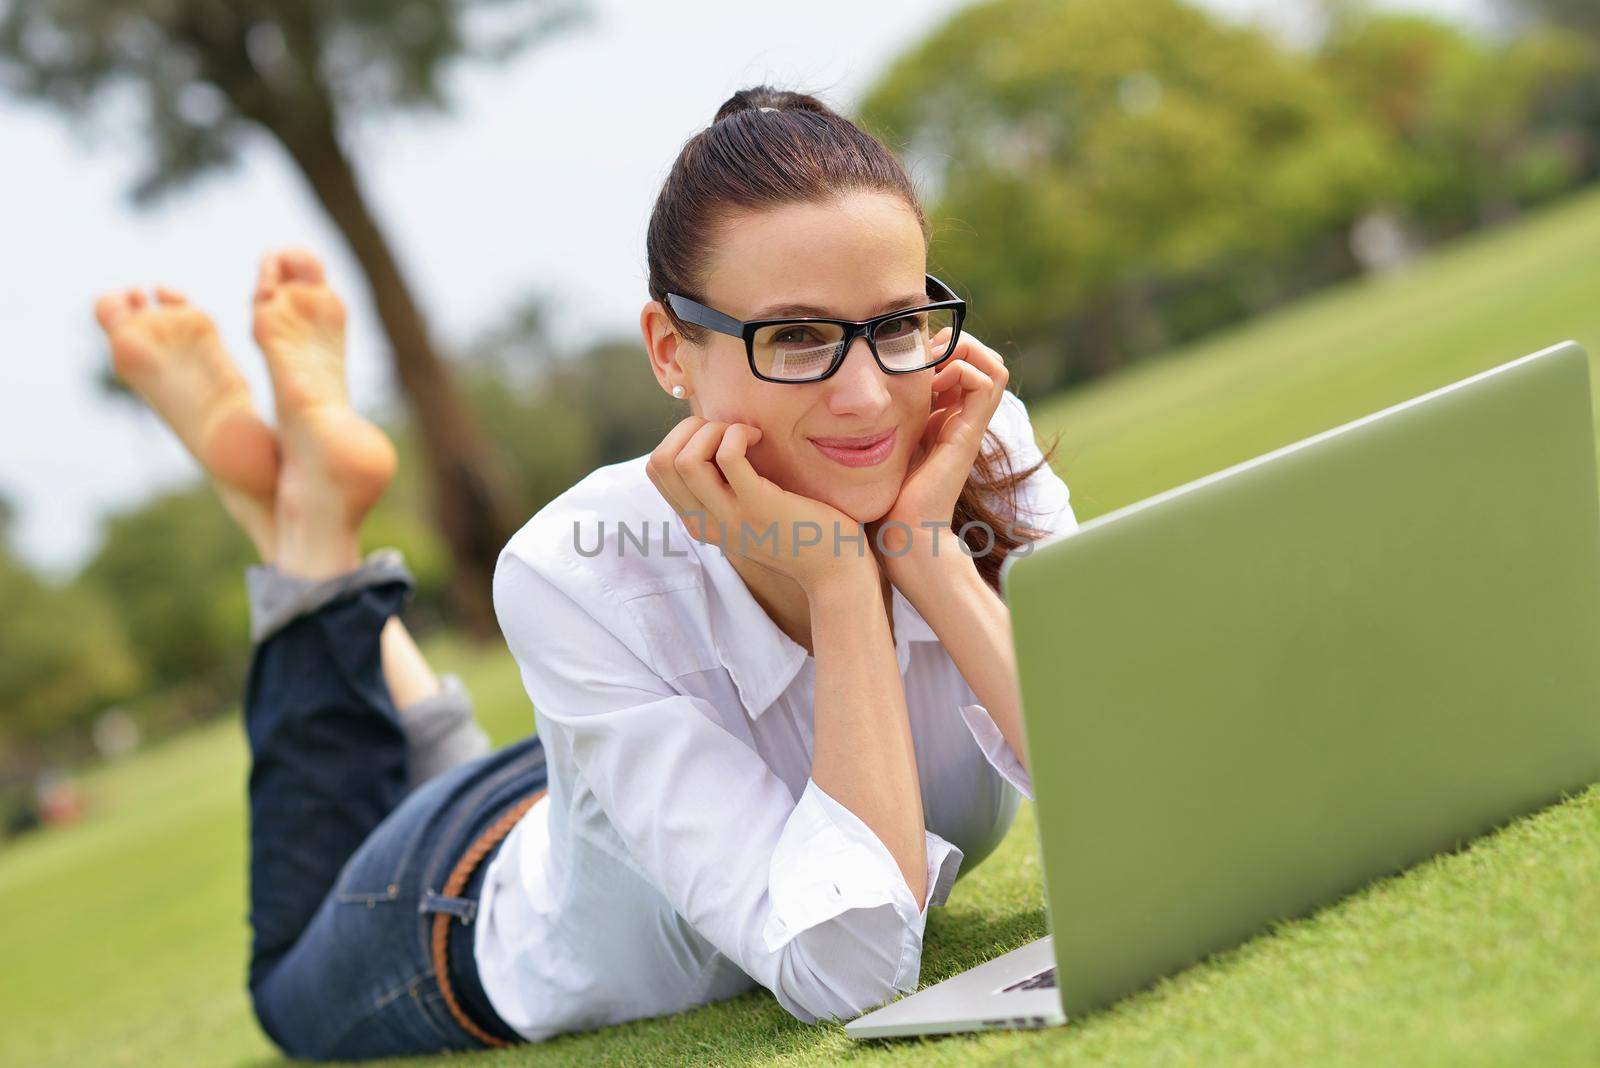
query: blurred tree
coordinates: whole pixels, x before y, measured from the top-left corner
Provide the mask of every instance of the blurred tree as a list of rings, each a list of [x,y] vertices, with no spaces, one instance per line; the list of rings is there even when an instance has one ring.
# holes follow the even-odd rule
[[[249,624],[242,570],[256,560],[253,548],[205,486],[159,495],[106,521],[102,544],[79,578],[82,583],[106,596],[115,609],[152,687],[184,686],[217,698],[234,696],[249,652]]]
[[[1534,25],[1508,40],[1484,39],[1457,25],[1420,15],[1371,13],[1362,7],[1335,5],[1318,63],[1348,100],[1375,118],[1392,143],[1398,180],[1393,192],[1416,224],[1436,239],[1497,219],[1563,191],[1596,175],[1593,129],[1600,132],[1600,49],[1569,30]]]
[[[1510,0],[1509,6],[1558,25],[1566,26],[1600,39],[1600,5],[1593,0]]]
[[[61,588],[40,581],[5,549],[0,547],[0,602],[6,606],[0,617],[0,694],[4,695],[4,714],[0,716],[0,757],[14,754],[19,749],[73,727],[84,727],[109,703],[130,694],[140,681],[140,668],[107,601],[93,590],[78,586]]]
[[[555,375],[553,389],[564,405],[588,413],[592,426],[596,463],[613,463],[652,451],[676,423],[689,414],[689,405],[666,394],[648,369],[648,356],[638,338],[601,338],[562,361]]]
[[[631,338],[602,337],[572,352],[564,351],[553,342],[548,329],[548,302],[539,294],[525,298],[499,324],[484,332],[467,351],[473,372],[473,406],[489,431],[513,457],[524,513],[529,515],[595,467],[649,453],[687,409],[666,395],[648,372],[648,359],[640,344]]]
[[[1018,361],[1031,387],[1048,389],[1212,328],[1290,290],[1309,255],[1349,257],[1339,236],[1390,177],[1385,145],[1375,125],[1346,105],[1303,57],[1285,51],[1257,29],[1224,23],[1179,0],[988,0],[963,9],[893,64],[863,101],[859,118],[897,145],[931,198],[935,261],[972,298],[974,332],[1001,331],[988,339],[1065,357],[1045,368]]]
[[[488,596],[494,562],[511,526],[503,469],[464,406],[425,326],[423,315],[363,189],[342,135],[355,115],[382,109],[447,107],[446,74],[459,60],[503,59],[581,20],[581,0],[407,0],[395,4],[351,0],[15,0],[0,12],[0,77],[16,93],[45,101],[77,119],[109,89],[130,87],[143,101],[149,160],[132,193],[146,202],[219,165],[233,163],[250,133],[265,132],[285,151],[348,243],[365,276],[390,344],[397,378],[411,409],[429,468],[437,521],[456,564],[455,593],[463,622],[481,635],[495,632]]]

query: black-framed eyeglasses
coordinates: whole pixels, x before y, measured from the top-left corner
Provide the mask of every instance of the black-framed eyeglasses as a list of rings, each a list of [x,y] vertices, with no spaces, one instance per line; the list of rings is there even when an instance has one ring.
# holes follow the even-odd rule
[[[679,294],[667,293],[668,302],[681,320],[744,340],[752,373],[762,380],[787,383],[814,382],[836,373],[855,338],[863,335],[876,362],[886,374],[908,374],[934,367],[955,352],[967,306],[947,284],[928,273],[925,290],[934,302],[858,321],[813,317],[772,318],[742,321]],[[947,327],[950,332],[947,341],[934,342]]]

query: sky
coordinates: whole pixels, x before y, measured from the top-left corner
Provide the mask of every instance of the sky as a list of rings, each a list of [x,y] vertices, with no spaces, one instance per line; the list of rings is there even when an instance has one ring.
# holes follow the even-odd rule
[[[453,80],[456,109],[442,118],[406,113],[362,122],[350,142],[365,185],[441,346],[464,345],[530,291],[548,295],[559,308],[551,325],[557,339],[572,344],[600,334],[635,333],[645,296],[644,229],[659,186],[679,149],[736,89],[763,82],[807,89],[845,113],[893,57],[956,9],[963,0],[809,0],[804,17],[779,18],[748,2],[592,0],[593,19],[500,68],[461,68]],[[109,354],[90,311],[95,294],[132,285],[171,284],[211,314],[263,407],[269,404],[266,377],[249,336],[249,296],[259,258],[268,250],[300,244],[320,254],[349,307],[348,362],[354,404],[371,415],[395,403],[381,335],[354,262],[296,174],[270,143],[256,142],[236,169],[213,174],[151,209],[136,210],[124,195],[136,171],[136,142],[119,132],[115,107],[98,119],[99,135],[87,137],[55,111],[0,98],[0,494],[17,509],[12,546],[41,571],[63,578],[82,564],[97,546],[102,519],[158,491],[194,481],[196,468],[163,425],[139,406],[106,395],[97,382]],[[1203,0],[1209,8],[1295,35],[1306,26],[1311,0]],[[1487,0],[1390,0],[1383,4],[1482,21]]]

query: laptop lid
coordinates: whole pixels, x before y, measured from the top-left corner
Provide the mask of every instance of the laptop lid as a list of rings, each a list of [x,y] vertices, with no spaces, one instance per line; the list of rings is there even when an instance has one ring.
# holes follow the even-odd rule
[[[1554,346],[1096,519],[1006,561],[1000,580],[1011,614],[1062,1005],[1069,1015],[1099,1006],[1256,932],[1600,780],[1600,496],[1587,355],[1576,343]]]

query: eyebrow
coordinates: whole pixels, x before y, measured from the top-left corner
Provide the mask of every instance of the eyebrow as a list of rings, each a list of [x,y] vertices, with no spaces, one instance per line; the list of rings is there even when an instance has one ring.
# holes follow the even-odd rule
[[[843,318],[826,309],[802,303],[790,303],[770,306],[757,312],[751,316],[751,320],[790,316],[806,316],[824,318]],[[934,298],[924,292],[915,295],[900,297],[888,302],[869,318],[905,308],[914,307],[931,302]]]

